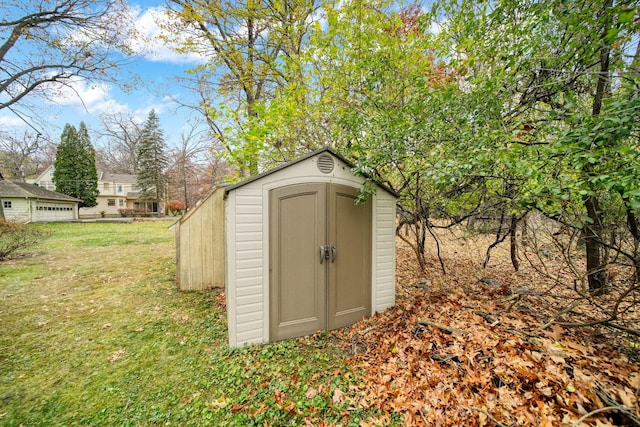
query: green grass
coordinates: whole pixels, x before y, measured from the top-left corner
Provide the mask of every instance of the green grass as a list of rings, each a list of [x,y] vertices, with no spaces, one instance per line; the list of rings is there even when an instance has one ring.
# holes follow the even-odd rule
[[[177,291],[175,284],[174,237],[166,222],[138,222],[125,224],[54,224],[37,226],[52,234],[25,257],[0,263],[0,425],[16,426],[57,425],[290,425],[332,423],[355,426],[374,413],[357,407],[349,394],[349,385],[359,381],[346,365],[344,354],[323,335],[305,340],[291,340],[273,344],[232,349],[227,346],[226,315],[213,293],[185,293]],[[346,401],[333,400],[336,387],[347,394]]]

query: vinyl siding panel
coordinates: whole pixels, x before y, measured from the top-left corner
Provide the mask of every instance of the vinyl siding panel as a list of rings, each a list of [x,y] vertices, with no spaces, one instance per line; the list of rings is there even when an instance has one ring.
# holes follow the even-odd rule
[[[237,332],[236,339],[238,345],[245,345],[258,344],[264,342],[263,337],[261,332],[257,332],[257,329],[253,329],[247,332],[241,331]]]
[[[377,312],[387,309],[395,304],[395,222],[396,202],[395,198],[384,192],[379,191],[376,195],[374,214],[374,237],[373,250],[374,254],[373,277],[373,310]]]
[[[238,189],[227,199],[229,215],[233,211],[233,221],[228,222],[227,234],[230,236],[227,251],[230,256],[228,262],[228,275],[229,279],[228,294],[229,319],[230,345],[237,345],[264,342],[263,324],[265,319],[264,300],[264,276],[265,269],[263,263],[264,247],[262,191],[248,187]]]

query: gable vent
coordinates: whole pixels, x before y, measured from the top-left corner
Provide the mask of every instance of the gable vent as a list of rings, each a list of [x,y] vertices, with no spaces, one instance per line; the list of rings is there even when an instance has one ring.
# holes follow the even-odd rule
[[[321,154],[318,158],[317,165],[318,169],[323,173],[327,174],[333,171],[334,167],[334,161],[333,157],[327,154]]]

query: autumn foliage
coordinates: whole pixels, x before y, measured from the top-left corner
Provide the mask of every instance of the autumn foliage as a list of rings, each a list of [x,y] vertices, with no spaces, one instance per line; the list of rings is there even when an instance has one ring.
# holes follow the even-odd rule
[[[350,364],[365,373],[353,405],[377,408],[388,414],[367,425],[387,425],[391,414],[401,414],[403,426],[578,426],[639,425],[640,415],[638,396],[640,389],[640,374],[637,363],[612,343],[596,336],[558,326],[537,330],[543,323],[543,309],[525,301],[510,286],[521,276],[505,275],[496,280],[478,281],[471,270],[459,263],[454,274],[419,283],[412,274],[411,257],[407,249],[399,250],[399,278],[397,305],[338,333],[342,345],[351,355]]]
[[[174,215],[178,214],[182,212],[186,209],[186,206],[184,202],[177,200],[173,200],[167,203],[167,208],[172,215]]]

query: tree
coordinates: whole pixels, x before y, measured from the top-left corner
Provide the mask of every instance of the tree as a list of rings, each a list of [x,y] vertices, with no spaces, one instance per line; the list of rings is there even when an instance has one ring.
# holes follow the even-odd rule
[[[151,198],[159,203],[163,198],[166,182],[165,171],[168,165],[168,159],[165,153],[165,143],[163,133],[160,127],[158,118],[154,110],[151,110],[144,125],[139,142],[138,161],[137,184],[140,190],[140,198]],[[158,216],[162,215],[160,209],[158,209]]]
[[[460,95],[485,114],[498,113],[493,124],[482,128],[469,121],[477,130],[474,144],[484,140],[489,147],[492,140],[497,150],[493,160],[518,179],[520,191],[517,201],[582,232],[585,244],[586,280],[589,292],[598,293],[605,289],[609,255],[626,257],[639,269],[637,251],[628,251],[611,239],[613,228],[626,228],[637,248],[637,217],[640,200],[636,191],[640,159],[637,154],[639,80],[634,66],[640,47],[638,39],[639,23],[634,2],[603,0],[586,1],[578,8],[556,0],[532,3],[505,0],[489,4],[472,1],[458,2],[441,2],[437,6],[445,23],[442,35],[443,52],[456,52],[456,66],[464,73],[465,89]],[[489,110],[487,100],[496,100]]]
[[[388,1],[367,1],[327,2],[323,4],[325,26],[316,26],[299,60],[304,78],[294,82],[295,86],[278,92],[278,97],[261,106],[259,119],[252,133],[264,139],[276,142],[284,140],[295,141],[303,148],[314,141],[333,146],[356,161],[358,172],[392,187],[400,193],[404,219],[411,236],[399,235],[411,245],[421,267],[426,268],[425,250],[433,217],[446,214],[454,204],[451,199],[458,198],[458,212],[465,208],[470,212],[479,204],[454,192],[455,188],[451,181],[438,182],[430,167],[433,157],[441,158],[447,148],[443,139],[443,130],[447,125],[451,110],[445,108],[456,88],[456,75],[434,53],[432,36],[423,32],[418,19],[423,14],[418,7],[397,8]],[[467,189],[482,188],[486,185],[482,180],[469,177]],[[363,197],[373,187],[364,186]],[[439,196],[438,191],[452,193],[448,196]],[[288,145],[279,150],[286,156]]]
[[[97,205],[97,197],[99,193],[97,183],[97,172],[95,162],[95,150],[91,144],[86,125],[82,121],[77,131],[71,124],[66,124],[61,135],[61,142],[58,147],[54,164],[54,173],[52,179],[58,192],[81,199],[80,207],[92,207]]]
[[[172,163],[167,170],[168,188],[168,198],[178,199],[184,203],[186,209],[190,208],[206,193],[213,183],[213,176],[209,174],[208,166],[210,160],[207,155],[211,147],[211,143],[207,135],[206,130],[199,126],[200,122],[196,120],[182,133],[180,145],[171,150]]]
[[[199,77],[195,82],[199,93],[203,94],[205,105],[200,107],[205,113],[213,133],[226,148],[231,159],[243,174],[257,174],[261,152],[270,148],[254,134],[247,133],[247,129],[258,116],[257,106],[272,99],[275,89],[297,76],[289,72],[292,68],[285,66],[299,54],[310,25],[316,6],[313,0],[288,0],[281,2],[247,0],[243,2],[213,2],[201,0],[171,0],[170,15],[182,24],[169,29],[186,37],[186,41],[176,49],[182,51],[197,52],[210,59],[208,63],[195,70]],[[224,100],[223,106],[217,108],[213,104],[217,98]]]
[[[115,113],[101,115],[102,128],[100,134],[104,141],[97,153],[98,159],[98,164],[111,172],[118,173],[133,174],[137,174],[139,143],[143,126],[137,119],[130,114]]]
[[[5,178],[24,182],[25,178],[36,175],[52,162],[49,158],[49,153],[54,145],[47,138],[39,134],[35,134],[25,130],[24,133],[12,133],[6,132],[0,133],[0,166],[5,174]]]
[[[133,28],[127,25],[131,21],[126,2],[119,0],[105,0],[98,2],[91,0],[50,0],[28,1],[18,0],[3,3],[3,18],[0,25],[0,111],[22,103],[29,97],[55,98],[62,87],[69,87],[78,79],[109,78],[123,61],[114,59],[116,51],[129,52],[126,41]]]
[[[513,265],[518,268],[516,230],[519,221],[531,208],[584,232],[587,264],[585,280],[594,294],[604,287],[608,255],[625,257],[640,272],[639,251],[626,249],[612,239],[619,235],[611,230],[623,227],[631,240],[629,248],[638,248],[638,225],[640,157],[637,150],[639,99],[638,63],[640,22],[633,1],[590,0],[578,9],[562,1],[525,2],[510,0],[496,2],[456,1],[435,3],[433,13],[424,14],[418,6],[399,8],[385,1],[324,2],[326,26],[317,26],[303,52],[300,69],[309,73],[303,81],[313,82],[312,96],[299,98],[298,111],[316,109],[317,124],[329,130],[329,142],[357,160],[358,170],[375,179],[387,178],[408,210],[407,222],[415,232],[413,247],[420,258],[431,227],[449,226],[484,211],[499,219],[495,243],[487,250],[486,266],[492,246],[511,236]],[[288,94],[278,93],[277,97],[261,105],[265,112],[249,135],[275,141],[292,116]],[[432,30],[434,21],[440,21],[440,31]]]

